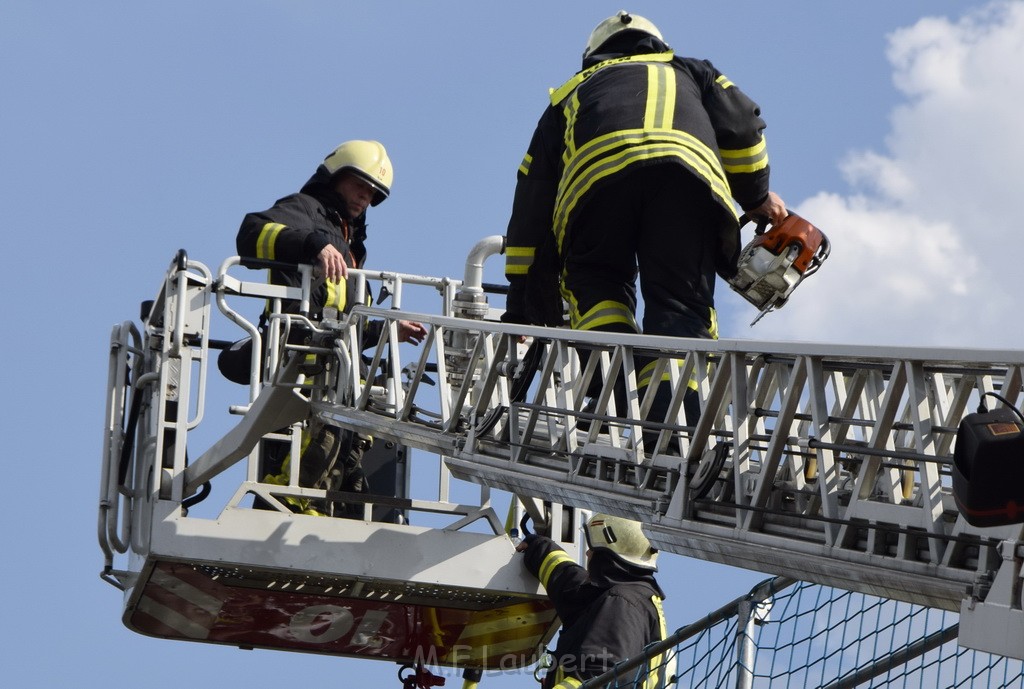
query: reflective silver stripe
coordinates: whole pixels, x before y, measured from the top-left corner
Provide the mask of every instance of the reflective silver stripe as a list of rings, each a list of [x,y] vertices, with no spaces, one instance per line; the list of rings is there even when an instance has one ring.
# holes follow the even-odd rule
[[[506,247],[505,275],[526,275],[533,262],[536,249],[533,247]]]
[[[214,616],[219,614],[222,604],[221,600],[182,580],[159,568],[155,568],[149,581],[178,597]]]
[[[555,550],[548,554],[544,559],[538,571],[538,578],[543,587],[547,589],[550,578],[556,568],[563,563],[574,563],[575,561],[564,550]]]
[[[759,143],[749,148],[732,150],[724,149],[720,151],[723,159],[723,168],[730,173],[754,172],[765,168],[769,164],[765,140],[763,136]]]
[[[186,637],[194,639],[207,639],[210,630],[193,621],[181,613],[156,602],[152,599],[144,596],[140,599],[137,610],[154,618],[166,626]]]
[[[676,98],[676,74],[674,68],[665,64],[647,64],[648,78],[648,92],[643,126],[647,129],[671,129],[673,124]]]

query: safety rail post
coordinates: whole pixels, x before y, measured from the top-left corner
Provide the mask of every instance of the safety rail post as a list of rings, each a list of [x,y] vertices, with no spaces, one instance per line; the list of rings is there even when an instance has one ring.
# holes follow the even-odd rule
[[[239,295],[243,293],[243,283],[231,281],[231,287],[228,286],[229,270],[233,267],[239,265],[241,261],[240,257],[234,256],[224,260],[218,268],[213,286],[217,306],[220,312],[244,331],[251,341],[253,355],[250,360],[249,404],[255,400],[259,392],[260,384],[262,357],[258,355],[263,351],[262,336],[256,324],[245,318],[235,309],[230,306],[227,299],[229,294]],[[280,301],[276,300],[276,310],[280,310]],[[240,412],[243,410],[237,409],[232,411]]]
[[[737,607],[736,644],[737,689],[751,689],[754,685],[757,650],[756,631],[759,626],[768,622],[775,594],[780,589],[776,588],[769,596],[757,599],[752,591]]]
[[[780,576],[765,580],[756,585],[749,593],[738,597],[716,609],[699,621],[678,629],[663,640],[648,645],[640,655],[622,661],[601,675],[584,681],[577,689],[602,689],[609,686],[616,686],[617,680],[627,677],[627,673],[637,670],[643,666],[649,658],[665,654],[680,643],[713,626],[719,622],[737,615],[742,604],[763,601],[770,598],[780,591],[795,584],[797,580]]]
[[[108,371],[106,415],[103,442],[98,519],[98,539],[105,558],[105,571],[112,566],[115,552],[126,553],[130,536],[129,530],[131,522],[130,515],[121,523],[121,464],[126,440],[132,441],[125,437],[131,428],[130,409],[140,391],[133,392],[132,383],[140,376],[142,359],[141,336],[133,322],[127,321],[113,328],[110,344]],[[125,499],[131,500],[130,490]]]
[[[154,473],[154,494],[161,498],[181,502],[187,497],[184,493],[184,471],[187,465],[187,438],[190,431],[198,427],[205,415],[206,391],[209,357],[209,340],[213,276],[210,270],[200,262],[188,260],[183,249],[178,254],[168,275],[163,324],[165,328],[173,322],[173,328],[164,339],[164,360],[161,367],[165,389],[173,386],[176,397],[172,419],[167,418],[167,411],[162,404],[158,420],[172,435],[173,454],[169,459],[165,456],[168,449],[161,432],[159,454],[160,467]]]

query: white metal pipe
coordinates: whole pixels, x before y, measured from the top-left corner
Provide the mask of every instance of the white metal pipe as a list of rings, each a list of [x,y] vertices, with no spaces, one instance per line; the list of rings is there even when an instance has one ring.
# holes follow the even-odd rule
[[[483,265],[485,260],[492,255],[504,253],[505,247],[505,237],[500,235],[492,235],[481,240],[472,248],[467,258],[462,289],[474,292],[482,292]]]

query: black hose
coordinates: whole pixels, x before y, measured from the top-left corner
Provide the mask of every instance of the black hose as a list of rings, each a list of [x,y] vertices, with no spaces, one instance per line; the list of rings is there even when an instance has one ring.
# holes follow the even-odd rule
[[[510,388],[510,403],[515,403],[523,401],[539,365],[547,340],[535,338],[523,358],[521,368],[513,377]],[[477,434],[482,435],[488,433],[508,410],[507,406],[499,405],[489,411],[477,425],[475,429]]]
[[[212,491],[212,487],[210,481],[206,481],[200,488],[199,492],[192,496],[182,501],[182,507],[187,510],[188,509],[202,501],[208,497]]]
[[[124,487],[129,464],[134,448],[134,444],[135,434],[140,413],[141,401],[141,396],[139,391],[133,390],[132,399],[128,417],[126,421],[126,428],[122,429],[122,446],[118,469],[118,487]]]

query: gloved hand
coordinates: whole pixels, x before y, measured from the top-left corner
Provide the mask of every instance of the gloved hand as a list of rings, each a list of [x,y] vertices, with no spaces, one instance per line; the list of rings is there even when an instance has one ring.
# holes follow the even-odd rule
[[[537,535],[529,530],[528,523],[532,520],[528,514],[524,514],[521,519],[518,530],[513,530],[514,538],[522,534],[516,545],[516,552],[522,552],[526,551],[530,544],[537,538]]]
[[[341,490],[356,493],[364,493],[368,492],[365,474],[360,466],[356,466],[351,469],[345,469],[344,476],[342,482]]]
[[[537,535],[532,533],[526,533],[523,537],[519,543],[515,546],[516,552],[520,553],[525,552],[529,547],[531,543],[537,539]]]

